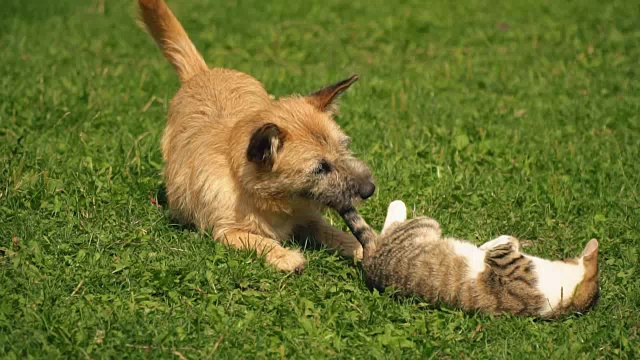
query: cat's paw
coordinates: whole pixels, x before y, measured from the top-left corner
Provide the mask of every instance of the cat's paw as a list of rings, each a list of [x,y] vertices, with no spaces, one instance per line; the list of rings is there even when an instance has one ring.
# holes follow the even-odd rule
[[[515,250],[519,250],[520,246],[519,241],[517,238],[511,236],[503,235],[502,236],[487,242],[480,246],[479,249],[482,250],[486,251],[501,245],[508,244],[512,244]]]

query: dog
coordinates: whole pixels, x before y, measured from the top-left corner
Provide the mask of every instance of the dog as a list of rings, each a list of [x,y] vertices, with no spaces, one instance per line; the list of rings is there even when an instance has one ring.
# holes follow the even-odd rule
[[[269,96],[261,83],[249,75],[232,69],[216,68],[209,69],[179,22],[163,0],[138,0],[141,19],[163,54],[179,75],[182,85],[172,100],[162,139],[162,149],[168,205],[173,216],[181,222],[212,230],[214,239],[234,248],[254,250],[270,264],[284,271],[302,271],[306,262],[301,252],[283,247],[280,242],[293,236],[312,238],[331,248],[358,259],[362,257],[362,247],[352,235],[332,227],[322,216],[322,208],[344,209],[373,195],[375,187],[370,169],[349,151],[350,139],[340,129],[333,117],[337,110],[336,99],[359,78],[354,76],[321,89],[307,96],[293,95],[276,100]]]

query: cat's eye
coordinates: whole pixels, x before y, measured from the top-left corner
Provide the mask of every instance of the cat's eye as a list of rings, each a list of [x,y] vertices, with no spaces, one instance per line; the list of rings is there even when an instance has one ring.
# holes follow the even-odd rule
[[[314,174],[318,175],[322,175],[330,173],[332,171],[332,167],[330,163],[325,160],[323,160],[319,162],[314,170]]]

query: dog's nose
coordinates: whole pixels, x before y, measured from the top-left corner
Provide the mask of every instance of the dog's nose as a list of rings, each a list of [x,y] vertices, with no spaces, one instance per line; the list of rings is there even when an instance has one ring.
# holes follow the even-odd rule
[[[372,195],[375,191],[375,185],[371,182],[366,182],[361,186],[359,190],[359,194],[362,199],[366,199],[372,196]]]

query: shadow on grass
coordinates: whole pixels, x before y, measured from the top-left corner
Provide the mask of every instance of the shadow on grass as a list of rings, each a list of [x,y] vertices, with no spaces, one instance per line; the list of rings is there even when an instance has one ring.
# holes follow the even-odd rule
[[[161,184],[155,191],[155,198],[151,197],[150,202],[163,210],[170,222],[170,226],[181,231],[188,230],[188,231],[201,232],[194,224],[181,222],[179,219],[172,215],[168,205],[168,200],[166,186],[165,184]],[[298,227],[294,229],[292,237],[281,242],[283,246],[293,245],[297,245],[303,250],[311,250],[320,251],[324,249],[331,252],[332,250],[327,249],[319,242],[311,236],[307,235],[309,231],[303,227]],[[209,233],[212,229],[208,229],[205,233]]]
[[[155,191],[155,198],[151,197],[150,201],[160,209],[162,209],[166,216],[169,221],[169,225],[174,228],[180,231],[188,231],[199,232],[199,229],[193,224],[188,223],[184,223],[174,216],[168,206],[168,201],[167,192],[165,184],[161,184]]]

